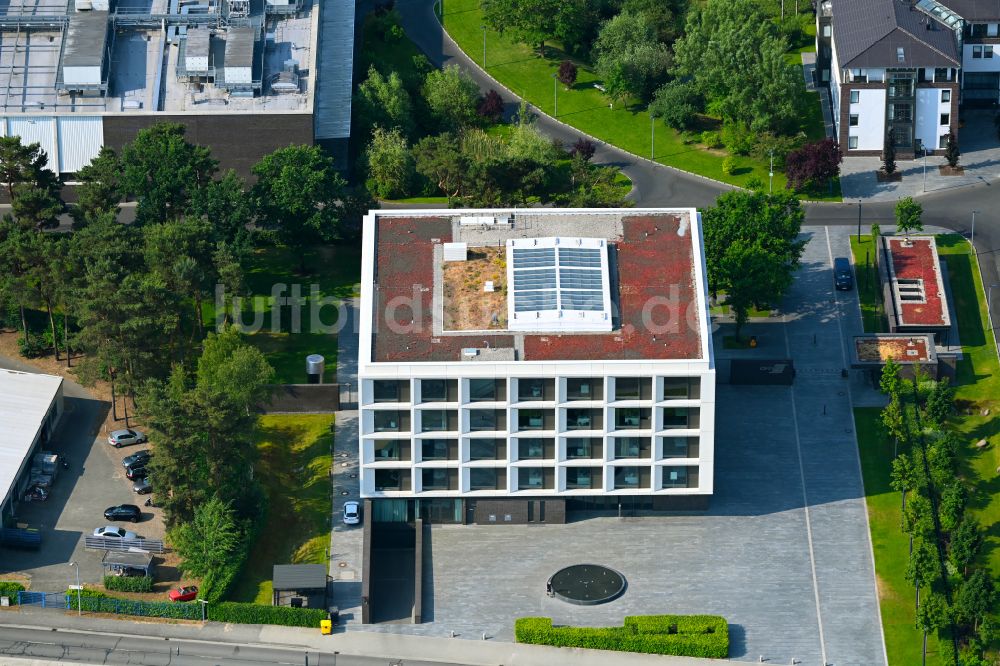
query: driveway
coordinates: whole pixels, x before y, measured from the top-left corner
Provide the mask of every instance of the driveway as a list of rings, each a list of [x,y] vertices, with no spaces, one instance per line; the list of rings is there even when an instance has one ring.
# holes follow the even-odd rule
[[[60,470],[47,502],[22,504],[18,510],[18,519],[42,531],[43,545],[39,551],[0,549],[0,574],[16,572],[30,577],[32,589],[40,591],[60,591],[75,580],[76,571],[68,563],[78,561],[81,581],[85,583],[100,583],[103,575],[101,563],[103,551],[85,550],[83,537],[95,528],[109,523],[103,517],[104,508],[118,503],[142,503],[132,491],[120,463],[122,457],[142,448],[134,446],[115,450],[106,444],[106,433],[97,431],[111,405],[95,399],[80,385],[66,379],[64,383],[65,412],[49,449],[68,459],[71,468]],[[121,524],[147,538],[161,538],[163,533],[161,517],[145,507],[143,520],[136,524]],[[14,359],[0,358],[0,367],[35,372],[32,367]]]
[[[862,378],[854,373],[842,379],[848,337],[861,327],[855,291],[840,295],[833,291],[832,257],[848,254],[848,239],[843,230],[808,227],[803,266],[784,305],[787,318],[750,325],[762,344],[738,355],[794,359],[799,373],[794,387],[719,386],[717,392],[715,495],[707,512],[632,518],[596,518],[563,525],[491,526],[433,526],[425,569],[424,625],[377,625],[378,631],[446,636],[453,630],[465,638],[511,639],[514,617],[545,614],[561,624],[618,625],[627,614],[666,613],[708,613],[725,615],[731,626],[733,659],[755,661],[762,656],[771,663],[878,665],[885,661],[863,489],[853,425],[852,396],[868,399]],[[560,567],[589,560],[611,566],[625,574],[629,587],[621,598],[602,606],[576,607],[545,597],[544,581]],[[724,328],[715,332],[715,351],[720,361],[737,354],[723,349]]]

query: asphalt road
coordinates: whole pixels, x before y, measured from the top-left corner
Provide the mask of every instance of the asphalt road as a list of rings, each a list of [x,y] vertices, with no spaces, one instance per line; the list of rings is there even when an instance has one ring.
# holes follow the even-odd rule
[[[24,659],[36,659],[97,664],[123,664],[151,666],[260,666],[264,664],[304,666],[385,666],[403,663],[385,658],[358,656],[284,648],[177,639],[152,638],[110,634],[0,626],[0,655]],[[405,666],[450,666],[441,662],[425,662],[406,659]]]

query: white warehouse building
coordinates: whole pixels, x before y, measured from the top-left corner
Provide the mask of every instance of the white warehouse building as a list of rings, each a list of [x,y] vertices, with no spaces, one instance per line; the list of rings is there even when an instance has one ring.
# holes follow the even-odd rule
[[[662,510],[704,508],[713,490],[715,383],[700,217],[695,209],[507,209],[503,210],[371,211],[364,222],[359,355],[360,496],[370,500],[374,520],[418,516],[439,522],[492,523],[563,522],[568,511]]]

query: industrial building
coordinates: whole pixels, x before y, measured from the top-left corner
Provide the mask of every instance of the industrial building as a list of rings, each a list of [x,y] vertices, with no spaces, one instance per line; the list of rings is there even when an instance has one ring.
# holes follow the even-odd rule
[[[695,209],[536,209],[516,210],[372,211],[364,222],[359,354],[360,496],[371,499],[372,520],[421,517],[435,521],[489,523],[563,522],[568,511],[615,511],[626,501],[630,510],[704,508],[713,490],[715,383],[700,217]]]
[[[30,473],[34,457],[49,440],[63,414],[63,378],[55,376],[20,372],[0,369],[0,456],[0,492],[2,496],[0,503],[0,528],[12,526],[18,504],[30,485]]]
[[[68,179],[91,160],[104,145],[118,148],[132,139],[137,131],[160,121],[184,123],[190,141],[209,147],[224,169],[233,168],[245,175],[261,156],[285,145],[322,143],[344,167],[350,126],[350,96],[354,24],[354,0],[321,3],[314,0],[68,0],[15,0],[0,9],[0,133],[39,143],[48,155],[50,168]]]

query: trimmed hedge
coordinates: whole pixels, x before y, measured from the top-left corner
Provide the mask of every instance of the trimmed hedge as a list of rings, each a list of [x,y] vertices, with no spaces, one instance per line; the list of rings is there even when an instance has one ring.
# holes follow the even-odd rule
[[[132,576],[122,576],[106,575],[103,582],[104,586],[107,590],[113,591],[147,593],[152,592],[153,586],[153,578],[149,576],[136,577]]]
[[[208,604],[206,610],[209,621],[248,624],[264,624],[295,627],[318,628],[321,620],[328,618],[326,610],[316,609],[267,606],[249,603],[222,602]],[[104,613],[178,619],[201,620],[200,602],[150,602],[125,599],[111,596],[99,590],[84,588],[81,593],[83,611]],[[77,591],[66,590],[67,609],[77,610]]]
[[[680,656],[727,659],[729,647],[728,624],[721,616],[699,615],[655,615],[650,616],[627,616],[622,627],[593,628],[585,627],[553,627],[551,618],[541,617],[526,617],[515,620],[515,639],[521,643],[540,644],[561,647],[572,647]]]
[[[255,624],[263,624],[312,628],[319,628],[321,620],[327,619],[328,613],[323,609],[295,608],[280,606],[270,606],[249,603],[223,602],[208,606],[208,619],[212,621],[232,623]]]
[[[0,581],[0,596],[9,596],[11,605],[17,605],[18,601],[18,591],[25,591],[26,588],[20,583],[12,581]]]

